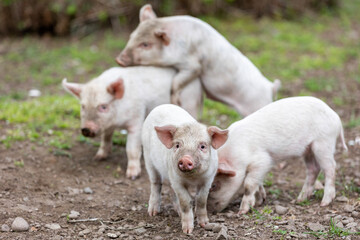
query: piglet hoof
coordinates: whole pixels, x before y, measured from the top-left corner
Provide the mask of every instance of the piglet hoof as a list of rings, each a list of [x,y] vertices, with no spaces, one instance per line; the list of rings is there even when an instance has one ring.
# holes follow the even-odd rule
[[[204,217],[199,219],[198,220],[199,224],[203,229],[209,222],[209,221],[208,217]]]
[[[155,210],[149,210],[148,212],[149,216],[153,217],[154,216],[158,215],[159,212]]]
[[[191,234],[193,231],[193,227],[189,226],[183,226],[182,229],[185,234]]]
[[[332,201],[322,201],[320,205],[321,207],[325,207],[329,205],[331,202]]]
[[[107,155],[102,155],[98,154],[100,155],[96,155],[93,157],[93,161],[103,161],[107,159]]]
[[[136,180],[140,175],[141,171],[141,168],[135,167],[128,167],[126,173],[126,177],[132,180]]]

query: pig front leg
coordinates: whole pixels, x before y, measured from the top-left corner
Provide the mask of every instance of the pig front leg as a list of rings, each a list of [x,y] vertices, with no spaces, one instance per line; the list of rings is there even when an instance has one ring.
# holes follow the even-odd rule
[[[183,232],[187,234],[191,234],[194,228],[194,218],[193,214],[191,201],[191,197],[186,188],[185,187],[177,183],[174,187],[173,183],[172,186],[174,190],[179,203],[179,205],[181,217],[182,228]]]
[[[171,103],[174,104],[181,106],[180,97],[180,93],[184,87],[188,85],[189,83],[193,81],[198,77],[199,77],[201,70],[201,66],[198,62],[194,61],[191,61],[190,64],[191,68],[187,69],[180,69],[180,70],[174,77],[173,82],[172,80],[171,95]]]
[[[101,135],[101,143],[99,148],[96,154],[93,158],[94,161],[97,161],[104,160],[110,155],[112,146],[112,138],[114,130],[115,129],[108,129],[108,130],[103,132]]]
[[[207,200],[208,196],[211,185],[207,185],[200,189],[200,190],[196,196],[195,199],[195,210],[198,222],[201,227],[205,227],[206,224],[209,223],[209,219],[207,213],[207,206],[206,208]]]
[[[141,154],[141,124],[128,128],[128,133],[126,146],[126,150],[128,161],[126,173],[126,177],[131,179],[134,180],[140,175],[141,171],[141,166],[140,162]]]
[[[154,168],[154,166],[152,166],[147,168],[151,185],[151,192],[149,201],[148,212],[149,216],[153,216],[157,215],[160,211],[161,199],[161,195],[162,181],[160,176],[158,172]]]

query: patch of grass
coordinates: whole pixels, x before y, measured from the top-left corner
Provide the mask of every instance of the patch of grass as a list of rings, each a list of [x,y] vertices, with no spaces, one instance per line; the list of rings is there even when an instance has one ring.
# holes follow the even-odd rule
[[[213,101],[209,99],[205,99],[204,102],[204,107],[203,112],[201,117],[201,121],[206,123],[210,125],[220,125],[220,120],[221,116],[224,116],[224,123],[227,127],[228,126],[232,123],[241,119],[239,114],[236,111],[229,107],[221,103]]]
[[[324,189],[319,189],[321,190],[315,190],[314,195],[315,199],[318,200],[322,200],[324,193]]]
[[[266,177],[264,181],[264,187],[271,187],[273,184],[273,173],[269,172]]]
[[[347,128],[353,128],[359,126],[360,126],[360,116],[356,117],[354,113],[352,114],[351,115],[349,122],[344,126]]]
[[[22,167],[20,168],[24,167],[24,163],[23,160],[18,160],[20,161],[14,161],[14,165],[17,167]]]
[[[72,133],[65,130],[78,129],[80,112],[79,111],[79,105],[74,97],[66,96],[45,96],[35,99],[30,99],[26,101],[22,101],[14,100],[9,97],[4,97],[0,99],[0,120],[6,121],[8,124],[15,125],[16,127],[8,129],[4,138],[0,140],[5,146],[10,147],[12,142],[19,141],[23,141],[27,139],[39,143],[39,144],[44,143],[58,149],[70,149],[72,145]]]
[[[324,91],[331,92],[334,88],[335,84],[335,80],[333,79],[315,78],[312,78],[305,80],[304,85],[307,90],[314,92]]]
[[[53,152],[54,155],[57,156],[63,156],[67,157],[71,159],[72,158],[72,154],[70,152],[61,150],[59,149],[55,149]]]
[[[287,231],[285,230],[280,229],[277,229],[273,230],[273,233],[276,233],[282,235],[286,235],[287,233]]]
[[[313,231],[309,232],[305,232],[305,234],[309,234],[319,238],[322,236],[330,238],[339,237],[343,237],[351,235],[360,235],[360,232],[352,232],[346,229],[336,226],[336,223],[334,219],[332,217],[330,220],[329,229],[326,233],[326,231],[316,231],[318,232]]]
[[[274,220],[281,220],[283,218],[280,216],[275,216],[271,218]]]
[[[309,206],[310,204],[310,200],[307,199],[301,202],[297,202],[296,204],[302,206]]]
[[[278,189],[269,189],[269,193],[273,195],[276,199],[280,197],[282,193],[282,190],[277,188]]]
[[[325,177],[323,172],[321,171],[318,175],[317,180],[321,181],[321,182],[325,180]]]

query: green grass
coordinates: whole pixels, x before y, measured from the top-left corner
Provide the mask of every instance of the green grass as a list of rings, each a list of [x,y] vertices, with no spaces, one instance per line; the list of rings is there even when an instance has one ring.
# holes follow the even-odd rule
[[[316,231],[318,232],[313,231],[309,232],[305,232],[305,234],[306,234],[312,235],[318,238],[322,237],[321,236],[329,238],[339,237],[343,237],[351,235],[360,235],[360,232],[352,232],[346,229],[339,227],[336,226],[336,222],[331,217],[328,231]]]

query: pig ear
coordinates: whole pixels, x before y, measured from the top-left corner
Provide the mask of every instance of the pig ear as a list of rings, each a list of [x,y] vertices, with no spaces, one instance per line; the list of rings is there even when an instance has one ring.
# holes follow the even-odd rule
[[[115,99],[121,99],[123,97],[124,93],[124,84],[123,79],[119,78],[118,80],[112,83],[107,87],[107,91],[112,95],[113,95]]]
[[[208,127],[208,132],[212,139],[211,142],[212,147],[215,149],[217,149],[221,147],[226,141],[228,137],[228,130],[222,130],[219,128],[215,126],[210,126],[212,127]]]
[[[168,149],[172,148],[173,144],[173,136],[176,131],[176,127],[172,125],[168,125],[160,127],[156,126],[155,127],[155,128],[157,135],[159,139]]]
[[[160,39],[166,46],[170,44],[170,39],[168,35],[165,30],[156,30],[154,33],[154,35]]]
[[[62,85],[65,90],[71,94],[78,98],[80,98],[80,94],[82,89],[83,84],[72,83],[68,83],[66,78],[65,77],[62,81]]]
[[[158,17],[156,15],[152,8],[151,4],[147,4],[143,6],[140,10],[139,16],[140,20],[140,22],[141,22],[145,21],[149,19],[154,19]]]
[[[226,175],[230,177],[234,177],[236,174],[237,173],[233,170],[232,170],[230,165],[226,162],[220,162],[220,159],[219,162],[217,173],[218,175],[223,174],[221,175]]]

